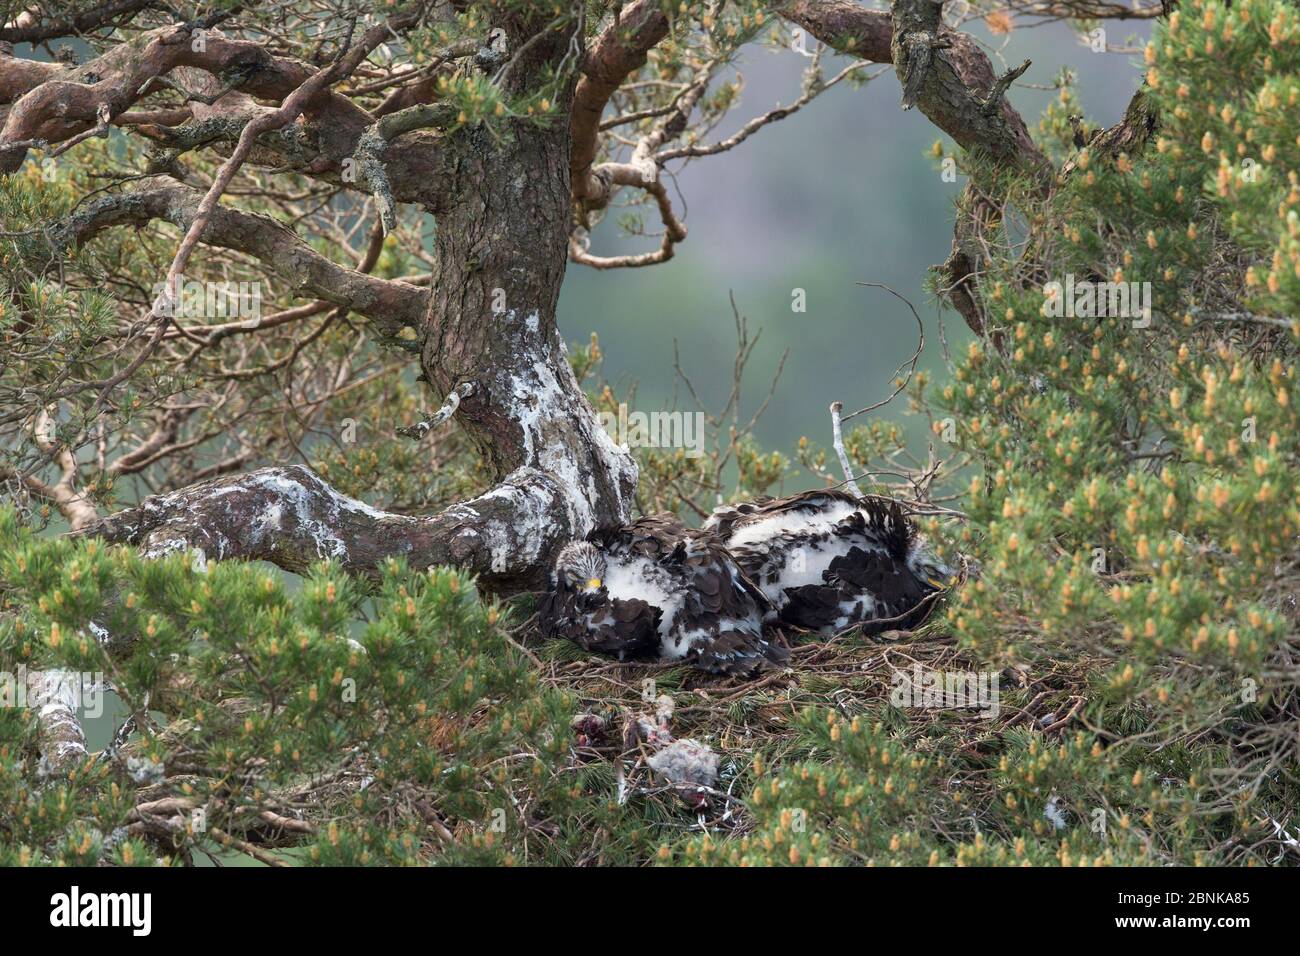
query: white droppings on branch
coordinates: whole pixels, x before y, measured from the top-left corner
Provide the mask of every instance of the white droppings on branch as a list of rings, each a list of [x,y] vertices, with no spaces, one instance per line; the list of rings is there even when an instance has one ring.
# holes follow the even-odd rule
[[[337,491],[319,479],[310,484],[277,470],[265,470],[207,490],[201,500],[206,507],[223,507],[239,527],[248,529],[247,544],[260,545],[278,534],[288,532],[285,521],[291,514],[297,533],[306,535],[317,557],[345,560],[349,556],[346,542],[339,534],[339,519],[344,512],[363,515],[374,520],[406,520],[400,516],[381,511]],[[182,519],[179,525],[168,519],[166,536],[148,542],[142,553],[143,557],[154,559],[200,546],[213,558],[222,559],[240,550],[221,529],[220,522],[198,521],[203,516],[196,511],[193,522]],[[183,490],[143,501],[140,507],[148,515],[188,514],[194,504],[188,491]],[[240,506],[250,495],[267,499],[262,508],[252,516],[243,516]]]
[[[576,535],[584,535],[595,526],[595,516],[592,504],[599,496],[595,478],[589,471],[584,474],[580,469],[574,450],[559,442],[551,440],[547,433],[547,424],[563,421],[572,414],[572,396],[582,392],[564,355],[556,355],[547,343],[541,357],[527,372],[512,381],[510,416],[521,428],[526,460],[553,476],[560,485],[571,530]],[[540,315],[534,311],[525,318],[525,325],[530,329],[540,324]],[[515,320],[515,313],[510,311],[507,318]],[[594,440],[596,436],[590,434],[582,437]]]
[[[263,473],[250,477],[248,487],[262,488],[275,493],[292,508],[299,527],[307,533],[320,557],[343,559],[348,557],[347,546],[337,532],[337,520],[343,511],[358,513],[377,519],[393,517],[339,492],[323,482],[310,489],[300,482],[277,473]],[[262,519],[267,526],[279,529],[282,510],[281,501],[273,501],[263,513]]]
[[[142,558],[149,560],[154,560],[164,557],[169,554],[185,551],[191,547],[190,543],[186,540],[181,538],[167,538],[152,544],[140,552]]]
[[[279,502],[273,502],[254,518],[252,525],[252,541],[257,544],[264,540],[267,533],[282,530],[283,510]]]
[[[40,727],[38,737],[42,768],[50,775],[62,775],[87,756],[86,738],[77,713],[81,675],[76,671],[53,669],[29,676],[28,693],[28,705],[37,712]]]
[[[556,480],[533,468],[525,467],[512,472],[497,486],[473,501],[485,503],[497,500],[507,501],[513,514],[512,521],[490,519],[481,527],[480,536],[490,555],[491,570],[495,573],[506,573],[514,566],[536,564],[541,560],[549,543],[554,541],[560,531],[552,515],[554,499],[547,489],[555,486]],[[562,501],[571,496],[564,494]]]
[[[99,531],[110,539],[134,541],[152,557],[199,546],[212,558],[258,557],[295,570],[316,558],[334,559],[353,569],[372,569],[385,557],[405,554],[465,566],[481,574],[532,580],[557,544],[588,534],[600,521],[626,522],[638,473],[633,457],[615,444],[583,395],[558,335],[542,311],[507,311],[499,322],[504,335],[517,336],[521,367],[484,372],[480,381],[458,385],[448,405],[453,413],[466,396],[482,390],[493,415],[520,429],[507,458],[518,462],[494,490],[425,519],[380,511],[338,492],[304,467],[268,468],[236,478],[224,478],[153,498],[109,521]],[[600,509],[605,502],[617,503],[618,513]]]
[[[419,422],[413,426],[396,428],[397,433],[410,437],[418,441],[424,437],[428,432],[442,424],[453,416],[458,409],[462,398],[466,398],[474,393],[474,383],[462,382],[449,393],[443,405],[429,419]]]

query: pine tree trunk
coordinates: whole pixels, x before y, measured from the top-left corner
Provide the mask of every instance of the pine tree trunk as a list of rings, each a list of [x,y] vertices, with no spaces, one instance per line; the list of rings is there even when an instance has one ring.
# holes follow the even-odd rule
[[[87,531],[138,545],[149,555],[196,547],[215,558],[267,559],[289,570],[300,570],[327,556],[360,573],[374,573],[388,556],[402,556],[415,567],[453,563],[477,574],[487,591],[509,593],[543,586],[554,548],[595,528],[628,521],[637,479],[636,463],[606,435],[573,374],[556,323],[556,309],[567,260],[567,224],[570,213],[570,89],[562,90],[551,123],[523,120],[510,123],[505,136],[473,123],[447,134],[422,164],[436,175],[436,261],[427,308],[419,322],[422,370],[436,408],[454,391],[463,396],[453,420],[470,435],[498,483],[487,493],[425,518],[380,513],[341,495],[303,466],[270,468],[200,483],[115,514]],[[527,62],[519,61],[509,83],[513,92],[537,88],[542,65],[563,55],[569,38],[557,34],[552,49],[538,43]]]
[[[436,395],[443,396],[467,382],[473,389],[460,405],[458,418],[500,481],[534,468],[558,479],[570,526],[576,531],[627,520],[636,482],[635,464],[605,434],[574,377],[556,322],[556,310],[567,259],[567,220],[570,208],[568,123],[555,121],[548,129],[520,121],[509,141],[494,140],[482,129],[462,130],[448,148],[452,205],[437,218],[435,246],[437,265],[423,338],[422,365]],[[545,533],[543,528],[523,526],[512,530],[523,539]]]

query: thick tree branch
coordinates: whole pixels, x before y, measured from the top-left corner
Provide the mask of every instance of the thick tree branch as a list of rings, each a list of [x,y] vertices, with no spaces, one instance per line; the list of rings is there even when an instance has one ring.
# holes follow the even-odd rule
[[[570,235],[570,258],[577,263],[600,269],[640,267],[665,262],[673,257],[675,246],[686,238],[687,230],[675,212],[667,188],[659,173],[665,160],[656,155],[663,144],[681,134],[698,102],[708,88],[710,72],[702,70],[650,133],[640,138],[629,161],[601,163],[589,172],[586,195],[582,203],[583,223],[587,213],[607,206],[619,188],[626,186],[642,189],[655,200],[664,230],[659,249],[646,253],[608,257],[592,255],[576,233]]]
[[[57,63],[14,58],[4,44],[0,44],[0,104],[12,103],[28,92],[64,72],[66,68],[63,64]]]
[[[303,96],[301,123],[280,132],[261,135],[257,143],[315,176],[352,188],[366,188],[349,175],[349,163],[374,117],[347,96],[328,89],[328,83],[355,68],[356,62],[325,71],[289,58],[271,56],[260,42],[228,38],[215,30],[206,30],[202,43],[195,43],[195,24],[153,30],[134,42],[118,45],[99,57],[73,69],[0,55],[0,103],[12,103],[0,132],[0,173],[17,170],[31,147],[62,142],[97,127],[105,110],[115,125],[138,125],[141,113],[131,107],[163,86],[153,81],[180,67],[196,67],[224,80],[226,85],[253,99],[279,103],[323,73],[333,74]],[[444,200],[442,157],[435,134],[413,133],[385,149],[385,166],[395,201],[418,203],[435,212]],[[223,101],[205,115],[207,122],[192,130],[185,127],[168,134],[162,124],[148,130],[151,136],[168,142],[192,138],[194,144],[237,140],[248,122],[269,110],[241,111]],[[407,14],[373,30],[352,49],[352,59],[416,22],[416,14]]]
[[[74,671],[55,669],[28,676],[28,704],[35,711],[38,723],[37,744],[42,760],[42,769],[53,777],[64,777],[88,756],[86,737],[77,712],[77,704],[81,694],[81,675]]]
[[[1004,98],[999,101],[999,108],[985,113],[982,108],[999,79],[988,57],[971,36],[942,28],[939,15],[942,6],[930,0],[895,0],[892,13],[868,9],[848,0],[795,0],[780,10],[781,15],[833,48],[877,63],[892,63],[906,86],[909,75],[915,83],[915,106],[964,149],[982,152],[1001,164],[1049,175],[1050,163],[1034,143],[1022,118]],[[922,65],[909,63],[907,38],[915,33],[927,33],[941,45],[932,49],[920,76],[908,70]]]
[[[1001,211],[975,183],[968,183],[956,205],[952,247],[948,259],[937,268],[946,281],[945,292],[949,300],[971,330],[977,334],[982,334],[986,324],[985,314],[977,283],[985,261],[986,251],[983,242],[985,231],[998,220]]]
[[[70,528],[74,531],[90,526],[99,520],[99,515],[93,503],[76,488],[78,473],[77,463],[71,451],[58,445],[52,436],[53,419],[43,409],[37,416],[35,428],[35,443],[48,460],[56,463],[60,470],[59,478],[53,485],[43,481],[35,474],[24,472],[12,467],[0,465],[0,476],[21,482],[30,493],[51,503],[69,523]]]
[[[315,251],[285,226],[267,217],[219,206],[214,209],[202,238],[203,243],[246,253],[262,261],[297,292],[340,305],[369,318],[389,336],[407,326],[417,326],[422,322],[429,292],[400,280],[384,280],[338,265]],[[159,178],[143,189],[93,200],[52,229],[52,239],[63,245],[82,244],[107,228],[124,225],[143,225],[157,218],[187,230],[195,220],[202,195],[192,188]]]
[[[396,202],[385,164],[386,153],[391,142],[402,134],[429,127],[445,129],[455,123],[457,109],[448,103],[418,104],[383,116],[359,138],[354,158],[362,175],[369,185],[378,205],[384,236],[396,227]]]
[[[104,27],[148,8],[163,6],[158,0],[111,0],[79,12],[71,13],[58,19],[42,21],[27,12],[0,28],[0,42],[19,43],[39,43],[59,37],[78,36]]]
[[[687,230],[675,213],[666,187],[660,176],[660,164],[654,154],[675,127],[674,118],[683,122],[705,88],[701,82],[680,103],[677,111],[651,133],[640,140],[629,163],[603,163],[595,168],[589,178],[588,207],[599,208],[607,205],[617,188],[628,186],[642,189],[654,198],[664,230],[660,248],[650,253],[613,257],[592,256],[573,235],[570,239],[570,255],[574,262],[602,269],[645,266],[672,259],[675,245],[686,238]]]
[[[570,156],[571,188],[575,201],[601,194],[602,183],[593,173],[592,167],[597,153],[600,122],[606,105],[625,79],[644,65],[650,50],[668,35],[670,23],[661,0],[639,0],[621,11],[619,18],[599,34],[590,50],[584,73],[576,88],[571,115],[572,150]]]
[[[51,485],[30,474],[23,473],[8,466],[0,466],[0,477],[21,482],[30,493],[53,504],[73,528],[88,526],[98,520],[98,515],[93,505],[89,502],[66,481],[66,470],[61,476],[58,483]]]
[[[1142,153],[1159,128],[1159,115],[1148,96],[1144,85],[1132,97],[1121,120],[1113,126],[1097,131],[1090,136],[1085,145],[1090,157],[1106,162],[1111,162],[1126,154],[1132,160]],[[1063,178],[1072,174],[1077,167],[1078,160],[1076,156],[1064,164],[1060,173]]]
[[[122,454],[111,462],[107,468],[107,473],[114,477],[138,472],[161,456],[174,443],[180,427],[193,411],[192,406],[188,408],[182,407],[164,407],[158,416],[156,425],[147,437],[132,449]]]
[[[552,548],[581,531],[571,526],[568,502],[571,492],[552,476],[536,468],[520,468],[487,493],[426,518],[381,512],[337,492],[304,466],[263,468],[246,474],[203,482],[170,494],[154,496],[82,532],[138,547],[151,558],[186,549],[202,549],[209,559],[267,560],[287,570],[301,572],[317,561],[333,558],[351,573],[374,575],[388,558],[403,557],[415,568],[452,563],[480,576],[489,584],[507,578],[516,588],[522,578],[539,585],[544,577],[544,560]]]

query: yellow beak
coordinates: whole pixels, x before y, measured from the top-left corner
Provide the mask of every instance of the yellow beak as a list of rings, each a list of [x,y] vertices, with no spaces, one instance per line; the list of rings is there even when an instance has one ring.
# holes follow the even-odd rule
[[[601,579],[592,577],[594,578],[589,579],[587,583],[587,588],[590,590],[594,590],[599,589],[602,585]]]

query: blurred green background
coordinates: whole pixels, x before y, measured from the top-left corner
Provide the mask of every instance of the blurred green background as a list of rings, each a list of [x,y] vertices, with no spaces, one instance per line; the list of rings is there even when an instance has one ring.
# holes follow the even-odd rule
[[[600,271],[570,263],[560,303],[559,323],[567,340],[579,343],[597,331],[605,354],[604,373],[619,389],[637,382],[637,410],[664,408],[673,396],[673,340],[679,343],[683,365],[710,407],[720,407],[730,386],[735,339],[728,292],[763,335],[747,375],[748,414],[762,398],[784,348],[791,352],[773,402],[756,431],[762,446],[788,452],[801,435],[829,442],[828,404],[839,398],[850,411],[887,397],[893,372],[916,348],[916,326],[906,306],[881,289],[861,288],[856,282],[884,283],[913,301],[926,326],[926,345],[921,364],[943,378],[938,304],[924,292],[927,270],[950,254],[954,202],[964,182],[945,183],[928,149],[943,136],[921,113],[899,108],[900,87],[891,69],[861,89],[839,84],[792,116],[767,127],[728,153],[696,160],[676,177],[690,234],[669,263],[645,268]],[[1018,27],[1010,35],[994,36],[977,22],[964,28],[983,43],[1000,70],[1029,58],[1034,62],[1010,95],[1033,132],[1062,67],[1072,68],[1090,125],[1116,123],[1140,81],[1141,57],[1120,53],[1095,53],[1063,22]],[[793,50],[751,46],[738,65],[747,82],[739,106],[709,141],[726,136],[752,117],[797,98],[807,61]],[[609,255],[652,250],[659,239],[621,235],[615,213],[594,232],[592,252]],[[1141,49],[1148,30],[1140,23],[1111,23],[1107,28],[1109,45]],[[941,316],[950,347],[961,347],[970,335],[958,316],[950,312]],[[909,444],[923,454],[927,435],[920,421],[907,422]],[[906,402],[901,398],[874,414],[902,420]],[[794,288],[806,290],[807,312],[791,311]],[[827,79],[849,61],[839,58],[824,63]],[[651,212],[645,228],[658,227]]]

